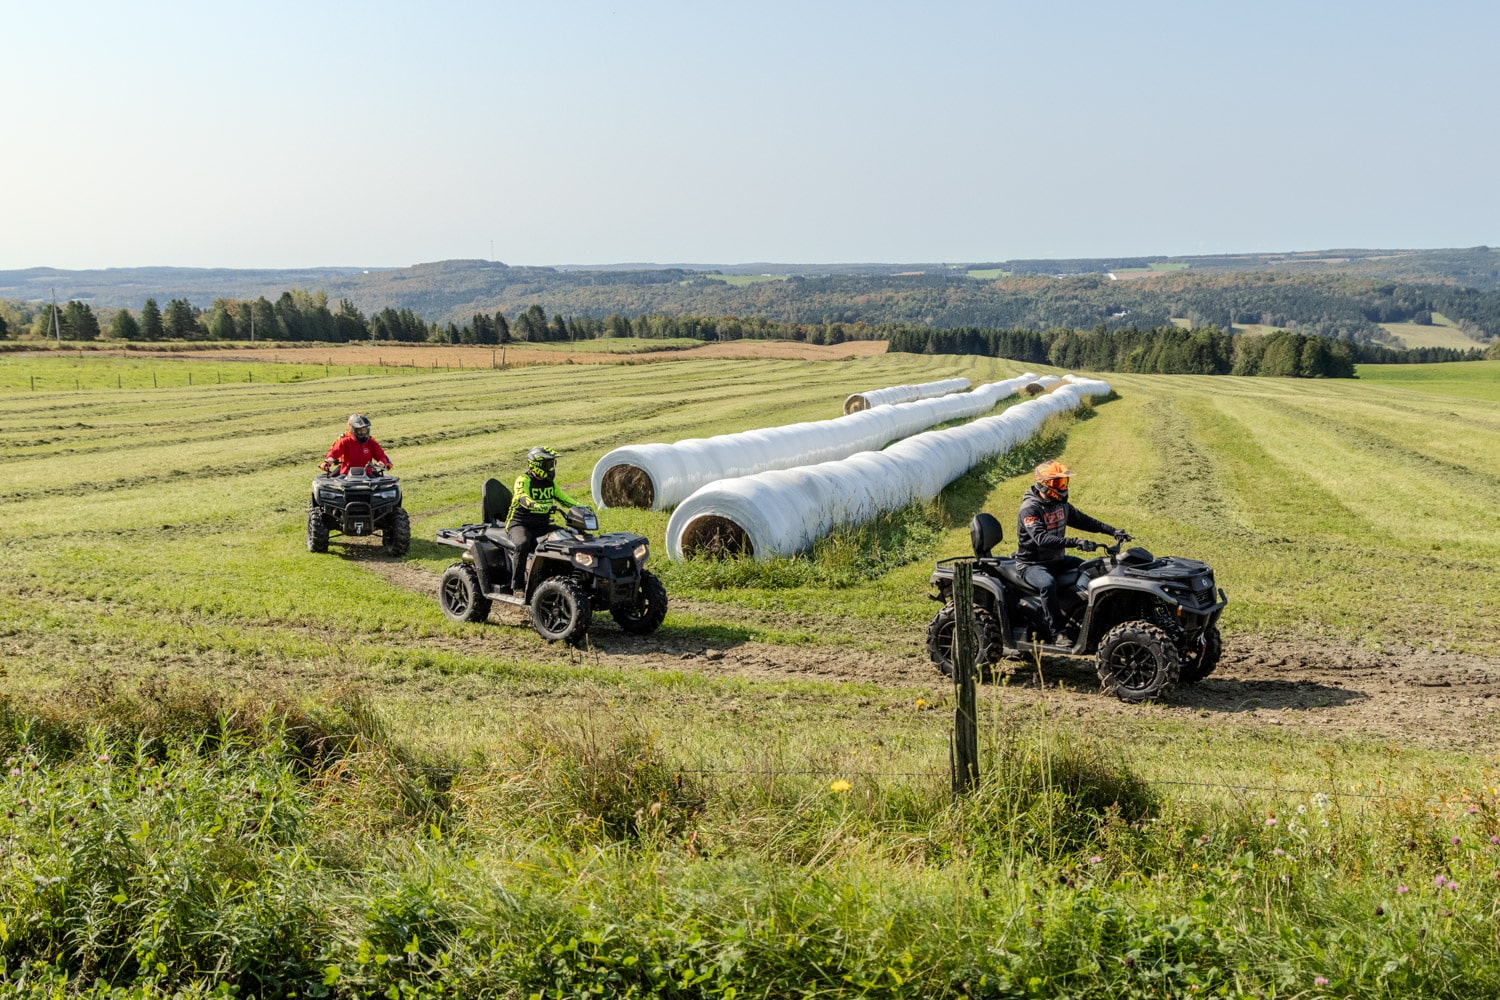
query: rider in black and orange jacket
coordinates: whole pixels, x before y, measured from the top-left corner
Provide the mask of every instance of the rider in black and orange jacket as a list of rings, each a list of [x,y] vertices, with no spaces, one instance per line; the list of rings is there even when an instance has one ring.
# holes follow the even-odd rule
[[[1044,604],[1044,626],[1049,635],[1042,636],[1043,642],[1057,639],[1061,616],[1057,592],[1056,576],[1080,565],[1083,560],[1064,554],[1065,548],[1078,547],[1079,540],[1065,537],[1069,527],[1089,532],[1111,535],[1120,540],[1129,537],[1126,533],[1079,511],[1068,502],[1068,485],[1073,472],[1061,462],[1050,461],[1038,465],[1034,471],[1035,485],[1029,488],[1020,506],[1017,525],[1018,549],[1016,556],[1025,580],[1041,594]]]

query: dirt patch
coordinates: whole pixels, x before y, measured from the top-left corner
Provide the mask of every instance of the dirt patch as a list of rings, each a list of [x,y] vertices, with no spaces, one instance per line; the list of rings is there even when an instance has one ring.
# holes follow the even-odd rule
[[[1193,717],[1229,725],[1309,727],[1320,732],[1386,737],[1414,746],[1493,748],[1493,734],[1500,723],[1500,658],[1414,648],[1373,650],[1346,643],[1230,635],[1218,670],[1201,683],[1176,689],[1163,705],[1127,705],[1101,694],[1091,660],[1048,656],[1040,664],[1008,664],[1005,678],[982,688],[981,697],[1048,701],[1065,713],[1083,718],[1127,715],[1151,718]],[[671,615],[662,631],[644,638],[619,631],[607,614],[597,614],[585,649],[546,645],[530,630],[523,610],[497,606],[488,626],[435,642],[457,650],[534,657],[541,655],[604,666],[681,670],[762,680],[808,679],[868,683],[930,692],[932,701],[950,696],[952,688],[927,659],[919,634],[897,640],[892,651],[873,652],[841,645],[791,646],[753,640],[750,625],[783,628],[790,624],[767,613],[678,600],[672,608],[727,623],[720,629],[673,628]],[[396,585],[435,597],[437,576],[413,565],[376,557],[361,561],[364,567]]]
[[[416,344],[383,346],[341,344],[192,351],[99,351],[95,356],[107,356],[195,361],[218,360],[326,365],[333,369],[377,367],[414,370],[477,370],[523,366],[569,364],[628,364],[700,359],[789,360],[839,361],[886,353],[886,341],[855,341],[837,345],[815,345],[792,341],[731,341],[686,348],[668,347],[650,351],[610,351],[607,340],[576,349],[557,349],[507,345],[504,350],[482,346]]]

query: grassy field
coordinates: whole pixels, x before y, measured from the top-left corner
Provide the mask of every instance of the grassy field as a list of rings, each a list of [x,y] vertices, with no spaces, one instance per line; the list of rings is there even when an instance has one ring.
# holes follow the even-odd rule
[[[1021,371],[1005,360],[890,355],[839,362],[701,360],[664,365],[542,366],[505,371],[344,371],[183,360],[170,370],[225,375],[128,387],[140,359],[0,358],[0,726],[9,777],[0,789],[0,981],[11,995],[46,998],[119,986],[133,995],[476,996],[1494,996],[1500,989],[1500,761],[1481,731],[1459,748],[1232,720],[1204,709],[1105,704],[1078,718],[1076,700],[994,686],[982,696],[986,779],[978,796],[951,804],[946,775],[951,696],[934,673],[861,673],[858,665],[914,660],[933,607],[924,595],[933,557],[964,551],[968,517],[987,508],[1009,526],[1031,462],[1056,454],[1075,467],[1074,503],[1159,550],[1208,560],[1229,592],[1228,637],[1500,652],[1500,419],[1494,408],[1500,363],[1363,369],[1358,382],[1115,375],[1116,398],[1052,426],[1024,454],[980,468],[926,504],[789,561],[658,566],[674,605],[659,636],[638,643],[602,622],[590,649],[549,647],[514,620],[465,628],[440,617],[430,587],[452,553],[430,541],[434,529],[476,519],[481,479],[513,476],[530,444],[561,447],[560,481],[585,489],[591,464],[610,447],[836,416],[849,391],[963,375],[984,382]],[[354,544],[317,557],[302,550],[304,500],[315,462],[352,409],[367,412],[402,476],[415,529],[411,557],[397,564]],[[661,551],[665,513],[604,511],[605,528],[640,531]]]
[[[712,280],[721,281],[731,286],[738,287],[770,281],[783,281],[787,280],[787,275],[772,275],[768,274],[754,275],[727,275],[709,274],[702,276]]]
[[[1133,268],[1119,269],[1112,272],[1117,278],[1123,280],[1148,276],[1156,274],[1185,270],[1190,266],[1186,263],[1178,262],[1154,262],[1143,268]]]
[[[1433,313],[1431,324],[1421,325],[1413,323],[1381,324],[1382,328],[1398,338],[1406,348],[1442,347],[1468,351],[1482,345],[1464,333],[1451,321],[1441,314]]]

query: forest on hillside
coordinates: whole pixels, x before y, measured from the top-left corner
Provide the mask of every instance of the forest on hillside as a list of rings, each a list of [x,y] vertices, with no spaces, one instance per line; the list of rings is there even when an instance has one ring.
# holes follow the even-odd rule
[[[490,261],[447,261],[396,269],[329,269],[287,273],[278,287],[275,272],[194,271],[190,269],[129,269],[119,272],[0,272],[0,296],[29,304],[28,321],[60,285],[60,301],[75,300],[92,306],[104,324],[114,308],[139,312],[147,295],[159,303],[183,301],[209,315],[223,302],[251,301],[276,307],[287,289],[307,288],[368,317],[408,314],[430,325],[463,327],[477,314],[517,317],[535,304],[547,313],[591,320],[650,315],[736,317],[743,321],[811,325],[855,324],[988,329],[1149,329],[1173,322],[1192,327],[1271,327],[1360,343],[1393,344],[1382,323],[1429,323],[1439,314],[1480,345],[1500,335],[1500,252],[1483,247],[1452,251],[1340,251],[1312,254],[1003,262],[894,271],[895,265],[843,265],[818,271],[809,266],[781,273],[753,273],[750,265],[713,272],[690,268],[620,267],[592,269],[513,267]]]

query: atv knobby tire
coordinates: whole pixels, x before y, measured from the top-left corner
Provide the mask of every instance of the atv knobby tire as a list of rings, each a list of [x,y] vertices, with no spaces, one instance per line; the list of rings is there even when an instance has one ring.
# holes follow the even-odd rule
[[[1202,646],[1181,657],[1180,682],[1184,684],[1197,683],[1213,672],[1222,655],[1222,637],[1217,626],[1212,626],[1204,633]]]
[[[1179,655],[1168,634],[1158,626],[1144,621],[1127,621],[1109,631],[1100,642],[1097,655],[1097,669],[1104,691],[1130,703],[1150,701],[1165,695],[1178,681],[1180,673]]]
[[[322,508],[310,504],[307,515],[307,527],[306,546],[308,552],[317,553],[327,553],[329,544],[329,529],[324,520]]]
[[[477,622],[486,620],[491,610],[491,600],[483,595],[477,572],[474,567],[466,563],[458,563],[449,567],[442,575],[439,586],[439,601],[442,612],[450,620],[464,622]]]
[[[574,644],[580,642],[589,630],[592,611],[589,596],[577,582],[568,577],[554,576],[545,580],[534,589],[529,609],[534,628],[544,639]]]
[[[993,676],[995,666],[1003,652],[1003,642],[998,622],[988,609],[975,604],[974,611],[976,630],[976,669],[979,680],[988,680]],[[927,648],[930,658],[941,674],[951,678],[953,674],[953,651],[956,629],[956,607],[951,603],[945,605],[931,621],[927,634]]]
[[[382,532],[382,540],[384,551],[389,555],[402,558],[409,551],[411,539],[411,531],[409,515],[403,508],[399,507],[392,512],[389,522]]]
[[[621,606],[611,607],[610,613],[622,630],[635,635],[644,635],[655,631],[663,621],[667,610],[668,596],[665,586],[659,578],[649,571],[642,571],[638,589],[638,602],[635,607]]]

